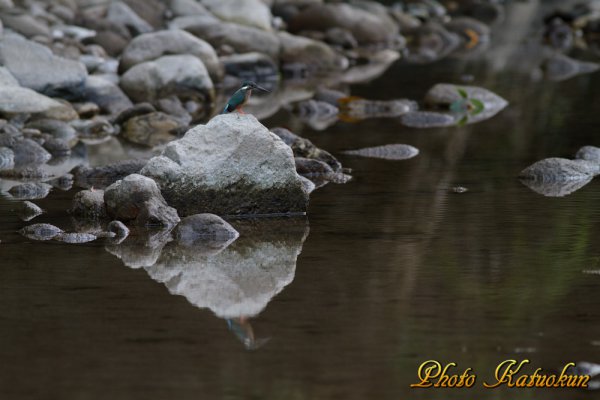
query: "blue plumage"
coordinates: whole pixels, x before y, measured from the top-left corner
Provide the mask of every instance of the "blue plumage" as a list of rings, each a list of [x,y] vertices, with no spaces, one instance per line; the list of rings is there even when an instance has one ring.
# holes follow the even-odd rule
[[[253,89],[263,90],[261,91],[270,92],[266,89],[261,87],[255,83],[251,81],[247,81],[242,84],[242,87],[235,92],[230,98],[227,102],[221,114],[225,114],[233,112],[237,110],[243,113],[242,107],[246,104],[252,93]]]

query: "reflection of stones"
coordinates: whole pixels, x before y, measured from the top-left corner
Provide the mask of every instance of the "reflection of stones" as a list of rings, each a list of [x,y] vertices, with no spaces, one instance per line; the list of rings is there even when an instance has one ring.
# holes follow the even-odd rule
[[[213,214],[197,214],[183,219],[174,232],[177,242],[182,245],[190,247],[192,246],[201,252],[206,253],[211,250],[215,250],[219,251],[237,239],[239,234],[232,226],[221,218]]]
[[[284,128],[277,127],[272,129],[271,131],[282,139],[287,145],[291,147],[295,157],[302,157],[321,161],[327,164],[335,171],[339,171],[342,167],[341,163],[332,155],[328,152],[315,146],[310,140],[299,136]]]
[[[155,112],[131,118],[124,124],[122,134],[123,137],[131,142],[142,145],[152,147],[167,143],[175,139],[173,132],[180,127],[180,123],[177,118],[162,112]]]
[[[252,53],[239,54],[221,57],[220,59],[224,66],[226,74],[237,77],[241,81],[251,80],[270,90],[272,89],[264,84],[264,82],[277,81],[279,78],[279,68],[272,58],[264,54],[254,52]]]
[[[118,221],[111,221],[107,227],[107,233],[111,234],[112,240],[112,244],[119,244],[125,240],[129,236],[130,230],[122,222]]]
[[[527,179],[519,179],[523,184],[535,192],[547,197],[563,197],[572,193],[580,189],[589,183],[592,179],[591,177],[589,178],[567,181],[549,181],[551,182]]]
[[[360,120],[370,118],[389,118],[398,117],[408,113],[416,111],[418,107],[417,103],[411,100],[402,99],[385,101],[378,101],[359,98],[348,97],[339,100],[340,108],[340,119],[345,120]]]
[[[431,107],[445,109],[449,109],[453,103],[462,99],[459,90],[465,91],[469,99],[476,99],[483,103],[484,106],[483,111],[475,115],[469,115],[468,123],[476,123],[491,118],[504,109],[509,104],[506,100],[494,93],[486,89],[473,86],[465,86],[439,83],[432,87],[427,93],[425,97],[425,103]]]
[[[12,187],[8,192],[14,199],[21,200],[27,200],[42,199],[48,196],[52,187],[51,185],[44,183],[38,182],[36,183],[32,182],[18,185]]]
[[[334,51],[333,49],[324,43],[304,37],[292,35],[282,31],[278,36],[281,42],[281,48],[280,61],[283,66],[290,65],[303,69],[308,74],[321,75],[327,75],[333,73],[338,73],[348,67],[348,60]]]
[[[357,150],[344,151],[345,154],[354,155],[371,158],[377,158],[389,160],[406,160],[414,157],[419,154],[419,150],[413,146],[402,144],[390,144],[381,146],[365,148]]]
[[[338,108],[328,103],[312,100],[308,100],[296,104],[294,107],[295,113],[299,119],[315,130],[323,130],[336,123],[338,119]]]
[[[487,49],[491,42],[490,37],[490,28],[481,22],[472,18],[466,17],[459,17],[452,20],[445,25],[446,29],[459,35],[462,40],[462,46],[455,50],[453,54],[456,55],[479,54],[486,49]]]
[[[415,112],[411,112],[406,114],[401,117],[401,123],[407,127],[422,128],[447,127],[456,124],[456,120],[454,116],[446,113],[426,111],[417,111]]]
[[[546,79],[553,81],[563,81],[578,75],[590,73],[597,71],[600,67],[600,65],[596,63],[579,61],[562,54],[555,54],[545,60],[542,66]]]
[[[172,240],[171,229],[157,230],[148,230],[136,229],[126,240],[107,246],[106,250],[120,259],[127,266],[134,269],[153,266],[158,260],[165,245]]]
[[[97,236],[87,233],[78,233],[80,232],[72,233],[67,233],[63,232],[55,236],[53,239],[57,241],[72,244],[76,244],[87,243],[96,240]]]
[[[457,49],[461,45],[461,40],[460,36],[447,30],[442,26],[436,23],[430,22],[412,31],[406,35],[408,39],[408,49],[409,53],[406,58],[409,62],[418,63],[430,63],[441,59]]]
[[[240,238],[217,254],[208,254],[200,253],[194,249],[174,243],[165,248],[157,263],[145,269],[153,279],[166,285],[170,293],[185,296],[190,303],[199,308],[209,308],[220,318],[254,317],[265,308],[268,302],[294,279],[297,258],[301,251],[303,243],[308,233],[308,228],[305,221],[289,220],[235,222],[241,233]]]

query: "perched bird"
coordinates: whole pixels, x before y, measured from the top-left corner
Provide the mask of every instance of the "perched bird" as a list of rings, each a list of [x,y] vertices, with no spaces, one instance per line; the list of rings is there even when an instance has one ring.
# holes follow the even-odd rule
[[[221,114],[225,114],[230,113],[234,111],[238,111],[243,114],[242,107],[246,104],[250,97],[253,89],[257,89],[266,92],[270,91],[258,85],[254,82],[250,81],[246,81],[242,83],[242,87],[235,92],[227,102]]]

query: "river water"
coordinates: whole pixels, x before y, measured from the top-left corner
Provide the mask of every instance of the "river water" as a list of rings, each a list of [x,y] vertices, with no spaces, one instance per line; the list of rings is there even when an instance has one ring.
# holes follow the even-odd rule
[[[449,59],[430,65],[394,64],[384,75],[371,82],[352,86],[352,94],[375,99],[408,98],[419,100],[435,82],[459,83],[465,73],[474,77],[472,84],[489,89],[509,100],[510,106],[491,120],[463,127],[422,130],[407,128],[394,119],[376,119],[353,123],[341,122],[323,131],[310,130],[285,109],[262,121],[267,127],[286,126],[336,155],[355,178],[345,185],[330,184],[312,193],[308,217],[258,223],[231,221],[242,227],[240,239],[218,254],[188,254],[170,243],[157,250],[148,245],[106,246],[102,243],[75,245],[31,242],[14,233],[25,224],[15,215],[16,204],[0,197],[0,399],[326,399],[477,398],[481,399],[548,398],[574,399],[593,398],[596,393],[582,390],[484,389],[481,383],[492,380],[495,367],[505,359],[531,359],[531,366],[554,372],[570,361],[600,362],[600,184],[595,181],[565,197],[543,197],[515,179],[521,169],[544,157],[571,157],[582,145],[599,145],[600,74],[583,75],[560,83],[536,79],[527,42],[532,26],[514,19],[536,20],[536,2],[514,4],[506,21],[494,29],[494,44],[484,55],[471,59]],[[458,372],[471,367],[479,377],[474,389],[411,389],[422,361],[458,362]],[[343,150],[400,142],[420,148],[419,156],[402,162],[344,156]],[[37,203],[48,212],[37,220],[65,227],[70,223],[65,213],[73,193],[56,191]],[[453,193],[455,185],[468,188],[466,193]]]

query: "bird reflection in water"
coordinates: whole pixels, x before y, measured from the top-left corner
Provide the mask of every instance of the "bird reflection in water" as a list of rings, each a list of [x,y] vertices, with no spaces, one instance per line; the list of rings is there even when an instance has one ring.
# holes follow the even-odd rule
[[[229,330],[232,331],[237,338],[244,346],[248,350],[255,350],[261,347],[269,341],[271,337],[263,338],[256,338],[251,324],[250,323],[250,319],[244,316],[239,317],[231,319],[227,319],[227,322]]]

